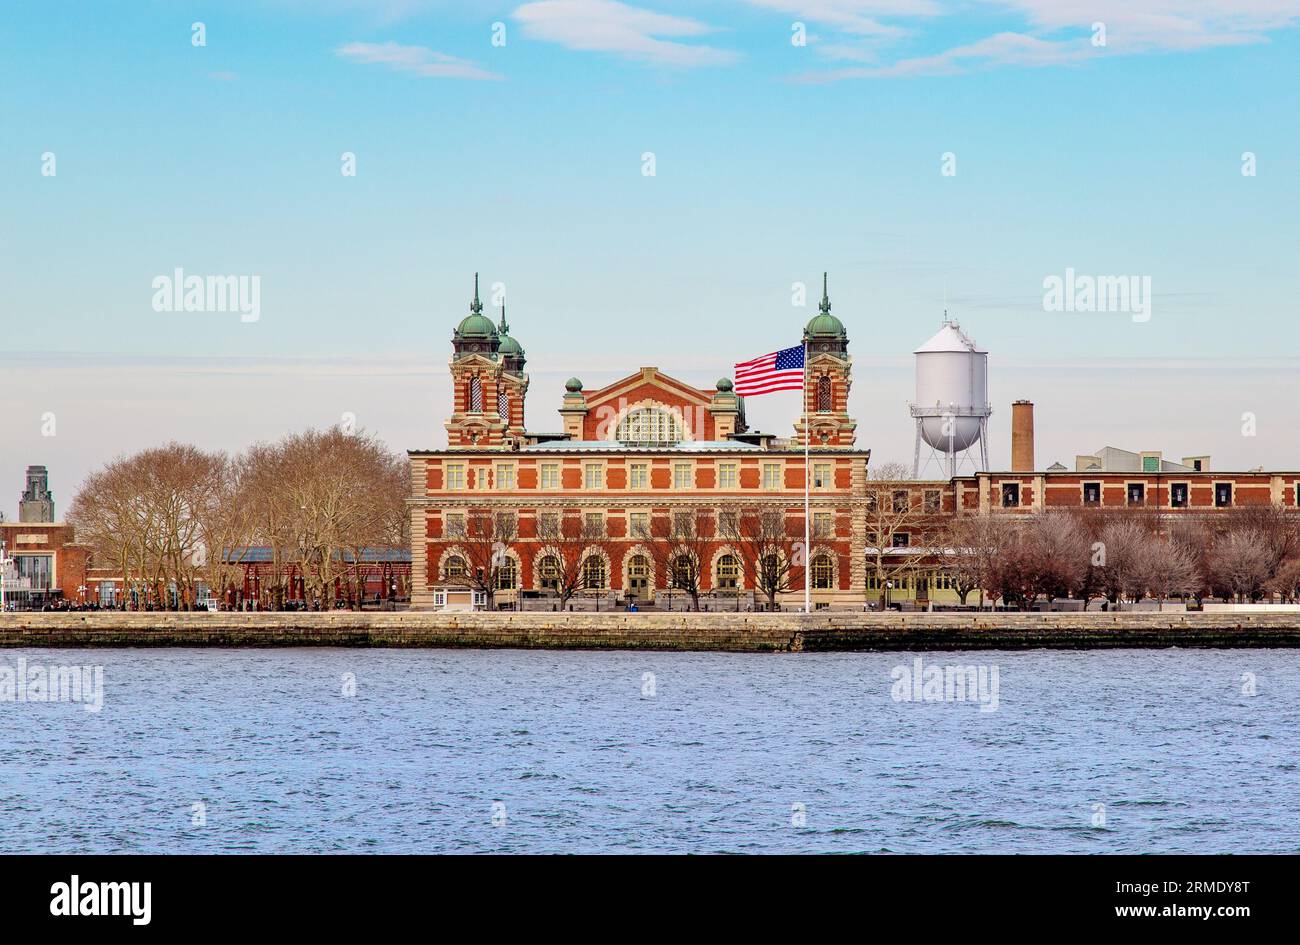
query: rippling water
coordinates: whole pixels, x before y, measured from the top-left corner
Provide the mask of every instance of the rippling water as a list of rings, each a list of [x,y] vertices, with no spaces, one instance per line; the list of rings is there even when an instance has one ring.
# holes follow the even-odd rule
[[[1298,852],[1300,848],[1297,706],[1300,654],[1294,651],[1142,651],[925,654],[927,663],[991,665],[999,669],[999,708],[983,713],[974,702],[894,702],[890,672],[913,654],[757,655],[421,650],[163,650],[0,650],[0,667],[30,663],[103,665],[105,706],[95,714],[78,705],[0,702],[0,850],[7,852],[1179,852]],[[1254,674],[1258,695],[1242,695],[1245,673]],[[194,826],[195,802],[205,805],[206,825]],[[342,694],[348,673],[356,678],[355,696]],[[647,673],[654,673],[654,696],[642,695]]]

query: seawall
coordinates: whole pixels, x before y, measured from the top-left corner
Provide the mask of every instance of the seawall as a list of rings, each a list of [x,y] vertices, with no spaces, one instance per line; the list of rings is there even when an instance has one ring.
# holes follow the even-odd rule
[[[861,650],[928,650],[1212,647],[1217,648],[1300,647],[1300,614],[1119,613],[812,614],[442,613],[420,612],[380,613],[41,613],[0,615],[0,647],[134,647],[149,646],[282,647],[286,646],[619,649],[679,651],[802,652]]]

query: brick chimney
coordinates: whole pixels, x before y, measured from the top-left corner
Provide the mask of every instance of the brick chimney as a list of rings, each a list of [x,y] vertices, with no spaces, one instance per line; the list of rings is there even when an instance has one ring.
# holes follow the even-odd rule
[[[1011,472],[1030,472],[1035,470],[1034,423],[1033,403],[1028,400],[1016,400],[1012,406]]]

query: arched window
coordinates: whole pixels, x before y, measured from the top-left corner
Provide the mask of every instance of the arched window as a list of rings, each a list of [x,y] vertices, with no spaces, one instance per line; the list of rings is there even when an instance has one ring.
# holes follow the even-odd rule
[[[468,574],[468,567],[464,558],[457,555],[447,559],[444,568],[444,579],[448,581],[461,581],[465,580]]]
[[[659,444],[670,444],[680,442],[683,438],[682,425],[677,415],[665,409],[655,408],[639,408],[626,414],[617,426],[616,439],[623,442]]]
[[[675,558],[671,570],[671,576],[674,587],[689,590],[695,586],[695,563],[691,556],[684,554]]]
[[[604,560],[596,555],[591,555],[583,562],[583,584],[586,589],[600,589],[606,587],[606,572]]]
[[[740,569],[737,560],[734,556],[727,554],[719,559],[717,567],[718,574],[717,579],[717,585],[718,589],[733,590],[737,588]]]
[[[824,375],[819,377],[817,383],[816,410],[820,412],[829,412],[833,410],[832,393],[831,382],[829,376]]]
[[[504,419],[509,419],[509,401],[507,392],[503,389],[499,389],[497,399],[497,411],[499,416]]]
[[[514,589],[518,582],[518,567],[516,562],[512,557],[506,556],[498,568],[496,575],[496,589],[501,590],[507,590]]]
[[[468,404],[469,411],[479,413],[483,412],[483,392],[480,378],[476,374],[469,379]]]
[[[538,569],[539,573],[539,587],[543,590],[558,591],[560,567],[557,557],[547,555],[540,560]]]
[[[819,555],[812,561],[812,588],[822,590],[828,590],[833,588],[834,568],[831,558],[826,555]]]

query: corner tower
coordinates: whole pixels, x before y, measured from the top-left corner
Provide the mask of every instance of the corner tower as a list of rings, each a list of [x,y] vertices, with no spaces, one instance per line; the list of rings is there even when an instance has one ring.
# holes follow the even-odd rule
[[[479,293],[479,280],[476,272],[474,292],[469,314],[458,324],[452,336],[453,353],[449,364],[453,382],[453,413],[446,423],[449,448],[510,448],[524,434],[524,400],[529,380],[523,372],[525,361],[524,351],[517,341],[509,336],[503,303],[499,327],[484,315]]]
[[[801,443],[807,434],[812,447],[852,447],[855,441],[856,422],[848,415],[848,398],[851,385],[851,359],[848,354],[848,337],[843,323],[832,314],[827,285],[827,274],[823,273],[823,292],[818,314],[807,323],[803,335],[806,357],[803,412],[795,425],[797,438]]]

